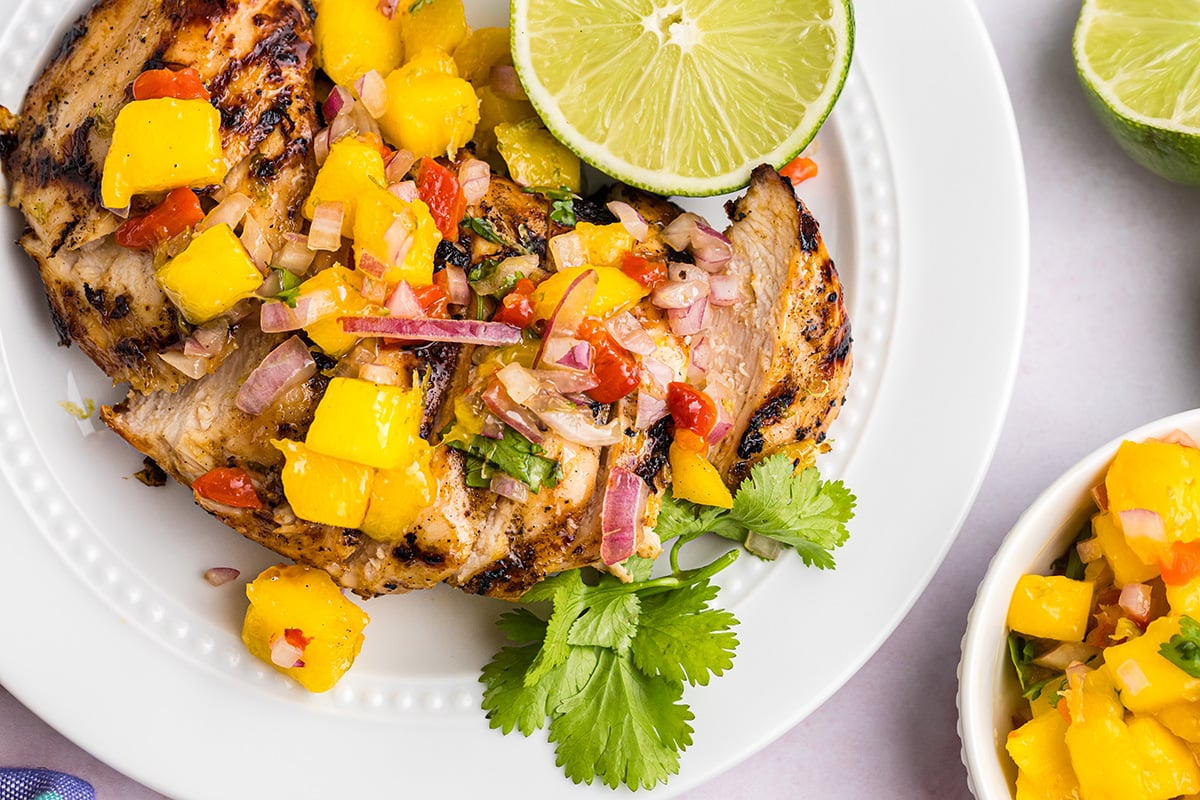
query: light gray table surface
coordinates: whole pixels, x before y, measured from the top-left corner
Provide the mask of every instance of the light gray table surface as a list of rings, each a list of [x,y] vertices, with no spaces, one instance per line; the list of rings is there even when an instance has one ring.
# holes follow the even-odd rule
[[[977,0],[1009,87],[1022,142],[1029,195],[1032,255],[1028,317],[1011,407],[988,475],[958,538],[931,583],[901,625],[864,668],[816,712],[771,745],[713,781],[686,794],[688,800],[739,798],[940,798],[969,799],[955,728],[956,666],[966,615],[992,553],[1022,510],[1062,471],[1101,443],[1144,422],[1200,404],[1200,190],[1174,186],[1146,172],[1127,159],[1101,129],[1084,102],[1074,71],[1069,44],[1079,4],[1066,0]],[[162,797],[85,754],[0,689],[0,765],[39,765],[71,772],[93,783],[101,800],[139,800]],[[930,369],[953,369],[931,357]],[[913,0],[914,14],[927,3]]]

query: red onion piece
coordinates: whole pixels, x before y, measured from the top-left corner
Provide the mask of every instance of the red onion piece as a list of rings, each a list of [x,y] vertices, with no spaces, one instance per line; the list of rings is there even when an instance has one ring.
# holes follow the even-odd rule
[[[490,186],[491,168],[486,162],[476,159],[468,158],[459,166],[458,179],[465,198],[468,205],[475,205],[485,196]]]
[[[282,668],[294,668],[303,666],[302,658],[305,648],[292,643],[286,635],[273,635],[269,643],[270,654],[272,663]]]
[[[331,144],[331,129],[327,127],[317,133],[314,137],[314,155],[315,161],[318,167],[322,166],[327,160]]]
[[[548,245],[552,261],[556,270],[561,271],[572,267],[585,265],[587,258],[587,254],[581,237],[574,230],[551,238]]]
[[[500,381],[508,395],[513,401],[522,406],[527,406],[530,400],[541,391],[541,384],[531,371],[516,363],[511,363],[506,365],[496,373],[496,377]]]
[[[1102,482],[1091,488],[1091,495],[1098,508],[1102,511],[1108,511],[1109,503],[1106,484]]]
[[[670,328],[675,335],[686,336],[696,334],[705,329],[708,315],[708,297],[702,297],[690,306],[685,308],[672,308],[667,311]]]
[[[501,472],[493,474],[489,488],[495,493],[521,504],[527,502],[529,495],[528,487],[519,480]]]
[[[716,272],[722,270],[732,258],[732,246],[730,241],[722,234],[700,221],[691,240],[693,256],[697,265],[709,272]]]
[[[340,317],[339,321],[344,332],[352,334],[419,341],[437,341],[492,345],[518,344],[523,340],[521,329],[504,323],[470,320],[416,319],[389,317]]]
[[[341,237],[345,208],[344,203],[340,201],[330,201],[317,204],[314,210],[313,218],[308,235],[308,247],[312,250],[320,250],[335,251],[340,249],[342,241]]]
[[[1177,444],[1194,449],[1200,449],[1200,445],[1187,433],[1179,429],[1175,429],[1159,440],[1170,444]]]
[[[503,438],[503,423],[490,414],[485,419],[480,431],[480,435],[493,440],[498,440]]]
[[[490,87],[496,94],[509,99],[520,100],[527,100],[528,97],[513,66],[509,65],[498,64],[491,67],[490,78]]]
[[[394,16],[399,0],[378,0],[377,4],[377,8],[382,15],[391,20]]]
[[[308,248],[306,236],[294,233],[286,233],[285,238],[285,244],[276,255],[273,264],[297,275],[303,275],[308,269],[315,255],[314,251]]]
[[[543,366],[544,354],[547,350],[548,343],[560,337],[574,338],[585,317],[599,282],[599,276],[596,270],[589,269],[577,276],[567,288],[548,320],[541,346],[534,362],[535,367]]]
[[[601,546],[601,558],[607,566],[623,561],[633,555],[636,550],[648,495],[648,489],[644,481],[634,473],[622,467],[615,467],[610,471],[603,498],[601,516],[602,539]]]
[[[587,370],[591,368],[593,355],[591,346],[582,340],[569,336],[556,336],[543,342],[539,367],[547,369]]]
[[[651,303],[659,308],[671,310],[690,307],[702,298],[706,298],[709,293],[709,283],[705,281],[667,281],[655,288],[651,295]]]
[[[565,395],[577,394],[594,388],[599,385],[600,381],[595,375],[589,372],[578,372],[571,370],[538,370],[533,373],[537,379],[553,385],[556,390]]]
[[[415,156],[412,152],[406,149],[402,149],[393,152],[387,162],[385,173],[385,178],[390,185],[404,181],[405,177],[416,161]],[[414,198],[400,198],[410,200],[415,198],[415,183],[414,185]]]
[[[236,579],[240,576],[240,571],[234,568],[226,567],[213,567],[206,570],[203,574],[203,578],[212,586],[220,586]]]
[[[1133,621],[1143,626],[1149,621],[1151,610],[1151,587],[1141,583],[1131,583],[1122,587],[1118,604]]]
[[[544,424],[568,441],[588,447],[602,447],[615,444],[622,440],[623,432],[617,418],[604,425],[597,425],[590,410],[573,404],[568,407],[565,403],[561,406],[551,405],[534,410],[538,417]]]
[[[425,317],[424,311],[417,297],[410,284],[406,280],[401,280],[387,299],[385,306],[392,317],[415,319]]]
[[[470,288],[466,274],[463,268],[449,264],[444,270],[447,285],[448,303],[452,305],[466,306],[470,300]]]
[[[482,399],[487,408],[501,420],[535,444],[543,441],[544,437],[536,416],[515,403],[498,380],[493,379],[482,395]]]
[[[401,375],[395,368],[380,364],[372,363],[363,365],[359,368],[358,379],[380,385],[401,386]]]
[[[208,374],[208,369],[210,362],[210,357],[199,355],[189,356],[178,350],[159,352],[159,357],[166,363],[188,377],[194,379],[198,379]]]
[[[351,101],[349,103],[330,124],[328,136],[330,146],[342,138],[357,131],[356,123],[351,111],[357,104]]]
[[[235,404],[239,409],[253,416],[260,414],[279,396],[291,388],[311,378],[316,372],[316,364],[307,347],[298,336],[293,336],[270,352],[250,374],[240,388],[236,397]]]
[[[387,272],[387,266],[368,252],[365,251],[359,254],[357,264],[357,269],[373,278],[382,279]]]
[[[1080,541],[1076,546],[1077,552],[1083,564],[1093,563],[1104,555],[1103,550],[1098,539],[1094,537]]]
[[[228,322],[223,317],[206,323],[195,330],[185,343],[184,350],[185,355],[193,355],[212,356],[222,351],[231,338]]]
[[[378,305],[382,305],[385,301],[388,295],[388,288],[386,282],[379,278],[375,278],[368,276],[364,276],[362,282],[359,292],[362,297],[370,303]]]
[[[710,366],[713,353],[710,337],[706,335],[697,337],[693,342],[691,348],[691,363],[698,369],[703,372],[707,372]]]
[[[415,231],[414,224],[407,213],[396,217],[385,233],[383,238],[388,250],[388,259],[390,264],[399,265],[403,263],[413,245],[413,235]]]
[[[710,302],[715,306],[732,306],[740,299],[740,280],[737,276],[729,274],[714,274],[709,278],[710,290]]]
[[[253,203],[250,197],[242,193],[233,193],[226,197],[214,207],[196,227],[196,234],[218,225],[225,224],[232,229],[237,227]]]
[[[341,86],[335,86],[328,96],[322,107],[322,115],[327,125],[332,123],[348,106],[354,102],[353,97],[347,89]]]
[[[675,368],[652,356],[645,356],[642,360],[642,365],[652,384],[662,392],[666,393],[668,384],[677,379]]]
[[[586,371],[591,369],[593,355],[591,345],[586,342],[579,342],[570,348],[563,357],[555,360],[555,364],[574,370]]]
[[[649,225],[639,212],[630,205],[621,201],[611,201],[606,204],[610,212],[614,214],[633,238],[639,242],[644,242],[649,234]]]
[[[683,252],[688,248],[695,233],[696,227],[701,218],[697,214],[686,212],[673,219],[662,231],[662,237],[671,248],[678,252]]]
[[[1163,519],[1158,513],[1145,509],[1130,509],[1117,512],[1118,520],[1128,543],[1142,561],[1148,564],[1154,563],[1168,547]]]
[[[400,180],[402,181],[391,183],[388,187],[388,191],[398,198],[407,202],[412,202],[419,199],[419,193],[414,181],[410,180]]]
[[[640,355],[648,355],[654,352],[657,347],[654,341],[641,324],[630,312],[625,311],[609,319],[604,323],[607,331],[619,345],[629,352]]]
[[[659,398],[645,391],[639,391],[637,399],[635,429],[640,430],[646,430],[661,419],[669,414],[669,410],[665,399]]]
[[[358,94],[364,108],[372,118],[379,119],[386,112],[388,104],[388,97],[387,88],[383,78],[378,71],[372,69],[363,74],[355,83],[355,89]]]

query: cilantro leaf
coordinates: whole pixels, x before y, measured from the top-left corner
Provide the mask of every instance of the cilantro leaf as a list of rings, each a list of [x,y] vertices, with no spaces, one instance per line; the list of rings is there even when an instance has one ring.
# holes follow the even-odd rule
[[[471,435],[469,439],[457,426],[452,426],[443,435],[443,443],[468,454],[467,461],[467,485],[475,487],[488,487],[494,470],[499,470],[525,483],[532,491],[537,492],[544,486],[552,488],[556,486],[561,476],[558,461],[541,456],[542,448],[505,424],[502,439],[490,439],[478,434]]]
[[[569,634],[572,627],[587,607],[584,601],[585,587],[579,570],[571,570],[553,578],[553,596],[554,610],[549,620],[541,649],[532,663],[524,678],[525,686],[533,686],[551,671],[566,661],[570,653]]]
[[[528,736],[545,726],[548,717],[555,713],[561,697],[570,697],[577,693],[594,672],[598,653],[592,648],[573,648],[562,663],[546,674],[543,679],[532,685],[526,685],[524,678],[540,647],[535,643],[518,647],[504,647],[483,670],[481,680],[485,685],[482,706],[492,728],[500,728],[505,735],[515,729]]]
[[[285,302],[292,308],[296,307],[302,281],[300,277],[288,270],[280,268],[273,267],[274,278],[278,281],[279,290],[268,297]]]
[[[551,220],[567,227],[575,227],[576,219],[573,203],[576,196],[570,189],[565,186],[554,187],[550,186],[523,187],[523,192],[540,194],[551,201],[551,210],[549,216]]]
[[[503,245],[509,244],[499,233],[493,224],[488,219],[480,217],[464,217],[460,225],[467,228],[477,235],[493,243]]]
[[[426,6],[432,5],[433,0],[415,0],[410,5],[408,10],[410,14],[415,13]]]
[[[1159,653],[1173,664],[1194,678],[1200,678],[1200,624],[1190,616],[1185,615],[1180,618],[1180,633],[1172,636],[1169,641],[1161,645]]]
[[[568,637],[568,644],[580,646],[598,646],[610,648],[621,654],[627,652],[639,628],[638,621],[642,604],[636,593],[614,593],[597,596],[589,605],[587,612],[578,618],[571,627]]]
[[[632,653],[634,662],[645,674],[663,677],[674,682],[686,681],[690,684],[708,685],[710,675],[720,676],[732,666],[733,652],[739,642],[731,629],[738,622],[729,611],[708,608],[708,603],[716,597],[717,589],[709,583],[699,585],[648,597],[643,603],[637,634],[633,641]]]
[[[597,665],[589,679],[579,691],[562,702],[550,724],[550,740],[557,743],[557,762],[574,782],[591,784],[596,777],[613,789],[623,783],[631,787],[651,788],[678,771],[680,750],[691,744],[693,713],[681,702],[683,685],[643,674],[627,659],[606,648],[597,648]]]
[[[510,641],[521,644],[532,642],[540,642],[544,639],[547,625],[546,621],[538,617],[530,610],[526,608],[517,608],[501,615],[497,622],[497,626],[506,634]]]

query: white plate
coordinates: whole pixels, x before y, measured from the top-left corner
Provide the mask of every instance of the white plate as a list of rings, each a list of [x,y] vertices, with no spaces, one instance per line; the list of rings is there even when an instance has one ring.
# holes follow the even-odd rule
[[[357,665],[333,692],[312,697],[245,654],[237,635],[244,599],[237,584],[214,590],[198,578],[205,567],[231,564],[248,576],[276,559],[199,513],[182,487],[149,490],[127,476],[140,468],[140,456],[91,422],[76,422],[59,407],[60,401],[119,397],[79,351],[58,349],[32,263],[11,246],[0,253],[0,468],[6,574],[0,592],[0,680],[21,701],[97,757],[166,794],[182,798],[292,795],[330,798],[395,785],[409,795],[480,788],[493,797],[545,796],[570,790],[543,738],[504,737],[488,728],[479,707],[478,672],[501,642],[491,623],[504,604],[442,590],[371,601],[367,644]],[[668,797],[715,775],[783,733],[830,696],[876,649],[924,588],[959,528],[988,465],[1010,395],[1023,321],[1028,264],[1026,203],[1019,146],[1005,87],[982,25],[969,0],[943,0],[914,7],[889,0],[858,0],[858,52],[843,97],[819,139],[821,175],[803,190],[846,282],[857,357],[848,404],[832,433],[836,448],[822,470],[845,479],[861,500],[836,572],[805,570],[794,557],[766,567],[747,557],[725,576],[722,602],[742,620],[736,666],[725,678],[686,694],[696,715],[694,744],[684,755],[681,773],[655,795]],[[0,29],[0,103],[15,107],[57,37],[84,4],[75,0],[22,0]],[[502,23],[504,4],[467,2],[473,25]],[[21,223],[11,211],[0,216],[0,240],[15,240]],[[718,200],[696,205],[717,220]],[[575,789],[609,797],[607,788]]]

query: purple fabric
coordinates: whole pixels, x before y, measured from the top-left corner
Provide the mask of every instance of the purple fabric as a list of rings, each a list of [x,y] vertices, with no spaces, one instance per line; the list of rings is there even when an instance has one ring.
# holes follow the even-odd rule
[[[95,794],[92,786],[85,781],[67,774],[44,769],[24,768],[0,768],[0,800],[95,800]]]

